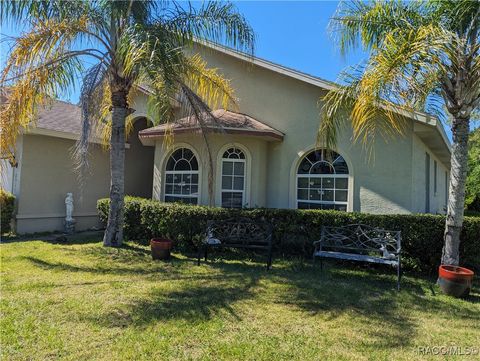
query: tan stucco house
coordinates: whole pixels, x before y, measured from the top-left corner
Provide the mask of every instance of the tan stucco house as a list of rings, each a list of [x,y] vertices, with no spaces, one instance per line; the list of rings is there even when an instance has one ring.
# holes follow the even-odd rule
[[[318,99],[335,85],[307,74],[225,48],[210,47],[199,49],[210,67],[215,67],[231,81],[238,99],[238,110],[214,110],[217,121],[207,124],[208,151],[195,119],[188,117],[180,119],[168,130],[164,124],[148,128],[146,104],[148,94],[138,90],[134,96],[135,130],[126,143],[126,193],[170,202],[174,201],[228,207],[253,207],[327,209],[376,213],[443,213],[446,205],[449,170],[450,146],[441,123],[437,118],[418,112],[406,114],[409,120],[405,136],[386,142],[380,137],[376,138],[372,157],[368,157],[361,144],[352,143],[352,131],[346,128],[339,136],[337,149],[328,151],[315,144],[319,121]],[[41,112],[36,127],[20,139],[17,151],[17,166],[11,169],[6,182],[18,199],[16,223],[18,233],[62,229],[65,210],[64,198],[67,192],[73,192],[75,201],[74,217],[77,221],[77,229],[99,226],[95,206],[97,198],[108,197],[109,177],[108,154],[98,145],[92,147],[90,174],[81,186],[72,166],[71,149],[80,131],[80,112],[77,106],[59,101]],[[209,192],[209,156],[213,163],[212,188]],[[174,134],[173,145],[167,146],[166,135],[171,130]]]

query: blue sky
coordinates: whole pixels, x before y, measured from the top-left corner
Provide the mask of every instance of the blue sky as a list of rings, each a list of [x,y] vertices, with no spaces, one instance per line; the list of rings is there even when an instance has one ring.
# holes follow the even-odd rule
[[[349,65],[353,65],[365,59],[368,55],[359,50],[348,54],[345,57],[341,56],[332,34],[328,30],[328,24],[336,9],[338,2],[334,1],[235,1],[238,8],[252,25],[257,37],[255,55],[266,59],[328,80],[335,81],[340,71]],[[78,89],[75,89],[70,95],[63,98],[72,102],[78,102]],[[14,35],[18,34],[18,30],[3,26],[2,34]],[[446,127],[447,133],[451,137],[448,127]]]
[[[271,1],[239,1],[236,5],[249,21],[256,32],[257,40],[256,55],[274,62],[329,80],[335,81],[340,71],[349,65],[354,65],[367,56],[360,51],[349,54],[345,57],[341,56],[335,43],[333,36],[328,30],[328,24],[336,9],[338,2],[334,1],[307,1],[303,2]]]
[[[348,65],[357,63],[367,55],[359,51],[349,54],[345,57],[341,57],[334,40],[327,30],[329,21],[336,9],[338,2],[334,1],[235,1],[238,8],[252,25],[257,37],[255,55],[262,58],[329,80],[335,81],[340,71]],[[1,34],[17,36],[20,29],[16,29],[10,26],[2,26]],[[77,102],[79,90],[77,89],[69,96],[65,96],[65,100]],[[3,43],[2,57],[6,50]]]

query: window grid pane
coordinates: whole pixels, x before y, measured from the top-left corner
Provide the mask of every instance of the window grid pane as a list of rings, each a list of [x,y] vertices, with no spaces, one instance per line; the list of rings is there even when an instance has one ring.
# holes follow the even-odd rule
[[[243,198],[243,192],[222,192],[222,207],[227,208],[242,208]]]
[[[198,163],[196,157],[190,149],[185,148],[181,148],[174,151],[167,162],[165,178],[165,202],[179,202],[191,204],[198,204]]]
[[[309,155],[302,161],[298,169],[297,184],[297,205],[299,209],[332,209],[346,211],[348,203],[348,178],[344,175],[348,174],[348,169],[342,156],[337,155],[333,160],[333,165],[336,170],[338,165],[340,170],[337,174],[332,171],[323,159],[322,153],[317,153],[315,156]]]
[[[240,149],[233,147],[223,153],[222,168],[221,199],[221,207],[230,208],[242,208],[243,204],[245,185],[245,155]]]

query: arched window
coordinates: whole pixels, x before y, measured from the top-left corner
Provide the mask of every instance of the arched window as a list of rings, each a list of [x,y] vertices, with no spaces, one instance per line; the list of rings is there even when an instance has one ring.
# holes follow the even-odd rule
[[[311,152],[302,159],[297,171],[297,207],[301,209],[333,209],[346,211],[348,203],[348,176],[349,172],[347,164],[342,156],[332,151],[324,149],[320,149]]]
[[[195,156],[191,150],[187,148],[179,148],[171,154],[166,165],[165,180],[165,202],[180,202],[192,204],[197,204],[198,202],[199,181],[198,162]]]
[[[221,195],[221,201],[222,207],[231,208],[242,208],[245,196],[245,166],[246,160],[244,152],[238,148],[232,147],[225,151],[222,157],[222,169],[221,174],[222,178]]]

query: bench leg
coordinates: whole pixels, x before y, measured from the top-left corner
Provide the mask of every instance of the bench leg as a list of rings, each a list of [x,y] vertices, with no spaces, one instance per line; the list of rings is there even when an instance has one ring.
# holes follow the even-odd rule
[[[400,261],[397,267],[397,291],[401,290],[400,289],[400,284],[402,272],[401,271],[401,264]]]
[[[206,263],[207,261],[208,251],[208,247],[206,245],[204,252],[204,259]]]
[[[202,248],[203,247],[199,246],[197,254],[197,265],[200,266],[200,262],[201,256]]]
[[[272,250],[270,249],[268,253],[267,264],[267,271],[270,270],[272,263]]]

